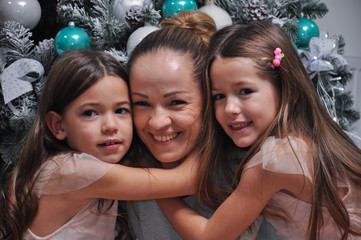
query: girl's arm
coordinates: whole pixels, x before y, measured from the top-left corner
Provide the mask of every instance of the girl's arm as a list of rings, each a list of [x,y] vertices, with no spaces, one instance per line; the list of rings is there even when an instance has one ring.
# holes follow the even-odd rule
[[[208,220],[191,209],[178,199],[167,199],[157,200],[168,219],[183,238],[188,239],[234,239],[240,236],[253,222],[261,212],[274,193],[284,188],[287,188],[287,181],[290,181],[292,185],[296,179],[288,174],[279,174],[263,170],[260,166],[256,166],[245,171],[239,184],[235,190],[221,205],[216,211],[212,217]]]
[[[175,168],[171,169],[147,168],[141,168],[129,167],[121,165],[114,165],[102,178],[90,185],[78,191],[77,192],[77,196],[81,196],[83,198],[100,198],[120,200],[137,200],[163,198],[195,194],[195,181],[198,169],[198,155],[194,153],[188,157],[182,164]]]

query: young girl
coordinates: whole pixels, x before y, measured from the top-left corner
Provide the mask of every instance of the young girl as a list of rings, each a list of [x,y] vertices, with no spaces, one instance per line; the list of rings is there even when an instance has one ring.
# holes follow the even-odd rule
[[[49,73],[38,108],[37,115],[18,163],[9,182],[7,191],[3,191],[1,201],[0,239],[115,239],[115,223],[117,212],[117,202],[105,199],[133,200],[186,195],[194,192],[193,181],[196,170],[190,157],[180,166],[172,170],[131,168],[116,164],[127,153],[132,141],[132,120],[126,73],[118,62],[106,53],[81,50],[68,53],[58,59]]]
[[[212,93],[214,100],[215,116],[219,124],[236,145],[241,148],[250,147],[249,152],[239,166],[235,190],[217,210],[209,221],[187,208],[177,199],[159,200],[159,203],[174,226],[185,239],[236,239],[254,220],[261,212],[271,222],[280,235],[288,239],[361,239],[361,152],[340,128],[331,118],[322,106],[311,82],[294,48],[285,33],[276,26],[268,23],[258,23],[246,26],[234,25],[220,30],[211,40],[208,72],[212,83]],[[207,181],[201,181],[201,195],[208,195],[204,191]],[[217,167],[209,162],[208,166]],[[211,167],[204,171],[211,171]]]

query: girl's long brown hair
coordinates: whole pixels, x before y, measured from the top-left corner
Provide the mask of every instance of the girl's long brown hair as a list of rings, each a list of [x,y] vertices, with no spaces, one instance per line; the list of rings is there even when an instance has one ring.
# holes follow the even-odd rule
[[[61,56],[53,65],[48,75],[38,107],[36,117],[31,128],[27,134],[25,146],[13,171],[9,182],[6,189],[2,189],[0,203],[0,237],[3,239],[22,239],[23,234],[30,225],[35,216],[38,206],[38,198],[34,190],[34,185],[38,176],[38,172],[42,164],[47,161],[50,157],[60,153],[72,151],[65,141],[58,141],[53,135],[47,127],[45,121],[46,115],[50,110],[62,114],[66,106],[106,75],[118,76],[128,82],[127,74],[120,64],[111,56],[103,52],[90,51],[86,50],[76,50]]]
[[[311,81],[295,49],[286,34],[278,26],[266,22],[247,25],[232,25],[221,30],[212,37],[209,48],[207,75],[214,59],[218,56],[223,58],[244,57],[251,58],[256,64],[260,75],[267,76],[278,91],[280,108],[277,116],[266,132],[254,143],[241,163],[236,175],[237,183],[240,179],[242,170],[247,163],[259,150],[266,138],[271,135],[282,138],[286,138],[291,135],[300,137],[306,140],[313,155],[313,180],[312,205],[310,216],[308,233],[309,239],[320,239],[319,233],[323,223],[322,212],[323,205],[327,208],[342,234],[342,240],[347,239],[349,234],[361,235],[360,229],[352,229],[349,216],[338,190],[337,179],[341,179],[359,190],[361,185],[361,151],[330,116],[322,105]],[[215,184],[213,175],[222,164],[224,145],[220,144],[212,151],[212,157],[203,163],[203,173],[200,178],[199,197],[203,198],[205,202],[212,206],[216,206],[220,204],[219,200],[229,193],[220,191],[219,187]],[[270,67],[274,56],[274,50],[279,47],[286,56],[282,59],[280,66],[274,69]],[[221,141],[227,138],[218,123],[215,127],[214,137]]]

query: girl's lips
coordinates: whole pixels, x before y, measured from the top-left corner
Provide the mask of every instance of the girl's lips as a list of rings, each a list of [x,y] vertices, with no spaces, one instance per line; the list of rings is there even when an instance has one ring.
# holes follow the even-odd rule
[[[248,126],[253,122],[251,120],[250,122],[234,123],[229,125],[232,130],[239,130],[244,128]]]
[[[105,142],[101,144],[97,144],[101,147],[109,150],[118,149],[120,147],[121,143],[119,140],[109,140],[105,141]]]

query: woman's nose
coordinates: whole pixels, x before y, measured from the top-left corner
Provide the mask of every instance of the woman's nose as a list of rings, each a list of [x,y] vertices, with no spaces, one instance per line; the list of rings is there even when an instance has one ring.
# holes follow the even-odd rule
[[[155,130],[161,130],[167,127],[171,124],[171,119],[167,111],[164,109],[160,107],[156,107],[152,112],[149,121],[149,125]]]

